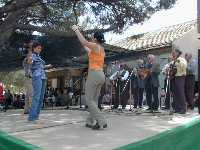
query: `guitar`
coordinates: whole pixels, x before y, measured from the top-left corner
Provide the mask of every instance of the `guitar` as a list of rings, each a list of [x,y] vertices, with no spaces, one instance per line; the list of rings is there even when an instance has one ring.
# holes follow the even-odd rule
[[[172,64],[170,64],[169,70],[169,74],[170,78],[174,78],[177,72],[177,69],[176,62],[179,62],[178,58],[179,58],[181,54],[179,54],[176,58]]]
[[[144,68],[143,69],[139,69],[138,71],[138,75],[140,79],[144,80],[145,79],[149,76],[151,72],[150,73],[150,69]]]
[[[170,78],[174,78],[177,72],[177,68],[175,64],[177,62],[174,62],[174,63],[170,65],[170,67],[169,74]]]

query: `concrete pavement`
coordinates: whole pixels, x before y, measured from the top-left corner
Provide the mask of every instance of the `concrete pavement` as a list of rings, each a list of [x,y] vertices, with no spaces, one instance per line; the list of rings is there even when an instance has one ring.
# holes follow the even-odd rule
[[[136,115],[135,113],[127,111],[124,113],[118,113],[114,112],[104,111],[104,113],[108,121],[108,128],[104,130],[100,131],[95,131],[85,127],[85,119],[87,115],[87,111],[71,110],[43,110],[41,114],[40,120],[41,124],[32,124],[27,122],[27,117],[20,114],[23,111],[19,110],[10,110],[6,113],[2,112],[0,114],[0,126],[1,130],[13,135],[30,143],[38,146],[46,150],[109,150],[144,139],[183,124],[189,122],[195,118],[199,117],[197,111],[191,112],[185,115],[176,115],[170,116],[163,113],[154,115],[146,113],[140,115]]]

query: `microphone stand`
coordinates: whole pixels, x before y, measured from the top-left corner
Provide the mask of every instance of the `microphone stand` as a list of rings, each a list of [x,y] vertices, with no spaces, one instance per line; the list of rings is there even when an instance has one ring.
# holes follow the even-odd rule
[[[129,94],[129,103],[130,107],[129,111],[132,111],[131,104],[131,100],[133,99],[132,94],[132,82],[131,84],[132,81],[130,79],[130,83]]]
[[[173,103],[172,99],[171,90],[171,86],[170,79],[171,81],[170,72],[170,68],[167,72],[167,78],[166,83],[166,87],[165,92],[166,90],[166,96],[168,91],[169,93],[169,97],[170,101],[169,105],[170,103],[170,110],[169,115],[173,115],[174,112],[173,111],[172,103]],[[166,101],[166,98],[165,99]]]
[[[130,79],[130,83],[129,94],[129,103],[130,107],[129,111],[132,111],[131,105],[132,95],[132,89],[131,78],[134,72],[134,68],[131,72],[130,76],[129,77],[126,82],[121,94],[124,92],[129,81]]]
[[[123,105],[121,103],[121,82],[119,77],[118,76],[117,80],[118,94],[119,99],[118,102],[118,110],[122,112],[122,108],[119,107],[119,105]]]

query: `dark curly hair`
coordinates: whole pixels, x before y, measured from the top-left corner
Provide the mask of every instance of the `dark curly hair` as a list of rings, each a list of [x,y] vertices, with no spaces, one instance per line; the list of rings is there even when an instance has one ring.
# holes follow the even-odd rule
[[[34,41],[32,47],[32,52],[34,49],[35,48],[39,46],[43,46],[42,45],[40,42],[36,41]]]
[[[95,32],[94,35],[94,37],[97,41],[98,42],[101,44],[106,42],[105,41],[104,34],[101,32]]]

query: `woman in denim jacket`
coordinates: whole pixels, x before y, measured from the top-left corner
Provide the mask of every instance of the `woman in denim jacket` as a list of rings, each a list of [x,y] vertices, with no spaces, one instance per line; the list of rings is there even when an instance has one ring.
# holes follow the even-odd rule
[[[51,66],[47,65],[45,67],[45,62],[40,56],[41,50],[42,52],[42,47],[40,43],[38,42],[34,42],[32,48],[32,56],[28,58],[28,63],[31,64],[32,83],[33,89],[33,94],[32,103],[29,114],[28,121],[34,121],[39,119],[40,110],[42,106],[45,93],[46,83],[47,77],[45,72],[45,68]]]

